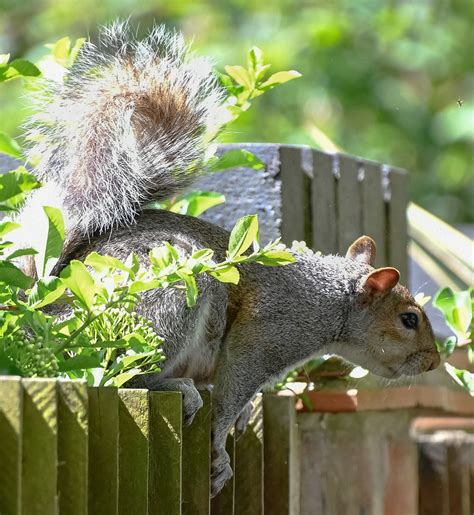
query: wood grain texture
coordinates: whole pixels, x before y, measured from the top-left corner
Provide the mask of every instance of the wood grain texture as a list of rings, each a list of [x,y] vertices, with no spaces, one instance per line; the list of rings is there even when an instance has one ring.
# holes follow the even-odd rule
[[[23,394],[21,381],[19,377],[0,376],[0,383],[0,504],[0,513],[7,515],[16,515],[20,513],[21,503],[21,490],[22,434],[22,416]]]
[[[383,186],[383,180],[381,167],[378,163],[367,161],[360,161],[359,163],[363,172],[363,178],[361,183],[362,191],[362,233],[373,238],[376,243],[377,250],[375,267],[387,266],[386,248],[387,246],[386,221],[386,215]]]
[[[149,406],[148,391],[143,389],[119,389],[119,514],[147,515],[148,511],[148,485],[149,463]]]
[[[242,434],[236,434],[234,465],[235,483],[235,496],[234,511],[235,515],[245,515],[250,514],[261,515],[263,512],[263,414],[262,397],[260,393],[253,402],[252,416],[246,429]]]
[[[204,403],[203,407],[198,411],[191,425],[183,427],[183,470],[182,513],[190,515],[208,515],[210,512],[210,447],[211,443],[210,439],[211,425],[211,397],[209,391],[201,391],[200,393]]]
[[[345,255],[346,251],[353,241],[361,236],[363,232],[362,215],[362,187],[359,178],[359,165],[356,159],[352,157],[344,155],[338,155],[340,176],[337,182],[337,213],[338,235],[338,251],[341,255]]]
[[[58,461],[57,448],[58,444],[57,389],[57,382],[52,379],[22,379],[24,396],[23,401],[22,490],[22,514],[58,514],[57,481],[57,469]]]
[[[182,496],[181,492],[182,488],[182,398],[179,392],[150,392],[150,409],[149,440],[150,444],[149,467],[149,513],[167,515],[179,515],[181,511]]]
[[[282,515],[299,513],[299,471],[295,403],[294,397],[286,397],[269,394],[263,397],[264,456],[264,514],[269,515]]]
[[[105,513],[113,515],[118,514],[118,437],[119,433],[118,412],[118,393],[116,388],[109,387],[88,388],[89,429],[88,455],[89,459],[88,470],[88,501],[89,513]]]
[[[388,264],[396,268],[400,271],[401,280],[402,284],[408,284],[408,256],[407,252],[408,242],[407,218],[406,214],[408,205],[408,175],[401,170],[395,169],[388,170],[389,192],[389,201],[387,206],[388,240]]]
[[[86,383],[78,381],[58,381],[58,480],[59,512],[71,515],[86,515],[88,510],[88,400]]]
[[[313,150],[312,155],[312,166],[313,174],[311,192],[312,232],[312,248],[325,254],[333,253],[337,252],[337,223],[336,200],[336,184],[333,172],[333,157],[332,155]]]
[[[306,175],[303,165],[303,147],[299,146],[281,146],[279,150],[280,160],[280,172],[282,204],[282,222],[281,227],[282,241],[289,246],[294,240],[301,241],[306,241],[310,245],[311,232],[310,191],[310,178]]]

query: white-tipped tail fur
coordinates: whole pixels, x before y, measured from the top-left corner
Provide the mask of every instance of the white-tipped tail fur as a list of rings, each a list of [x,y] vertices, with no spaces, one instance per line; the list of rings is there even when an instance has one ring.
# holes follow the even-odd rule
[[[39,114],[31,119],[30,131],[36,141],[30,153],[42,158],[35,172],[41,180],[59,186],[61,199],[51,199],[51,204],[62,206],[70,236],[81,237],[131,223],[146,203],[168,197],[190,183],[199,173],[209,140],[208,129],[215,126],[220,111],[221,95],[217,87],[210,62],[206,59],[191,56],[180,34],[170,33],[161,26],[154,28],[144,40],[136,41],[130,35],[128,23],[116,23],[101,32],[98,45],[86,41],[63,83],[50,82],[39,108]]]

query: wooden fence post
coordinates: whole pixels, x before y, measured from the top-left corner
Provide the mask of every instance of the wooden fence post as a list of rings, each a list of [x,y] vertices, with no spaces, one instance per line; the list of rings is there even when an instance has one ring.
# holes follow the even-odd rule
[[[14,377],[0,376],[0,482],[0,513],[6,515],[19,515],[21,508],[21,474],[22,452],[22,415],[23,393],[20,378]]]
[[[337,222],[336,199],[336,180],[333,171],[334,156],[314,150],[312,152],[312,161],[313,175],[311,191],[312,233],[312,248],[325,254],[337,252]]]
[[[395,267],[400,271],[401,280],[402,284],[407,284],[408,280],[408,261],[407,256],[408,236],[407,221],[408,193],[408,176],[405,172],[392,168],[388,169],[389,198],[387,206],[388,240],[388,265]]]
[[[39,514],[56,514],[58,510],[57,487],[57,435],[58,431],[57,408],[57,382],[53,379],[22,379],[24,396],[23,401],[23,442],[22,451],[23,455],[21,495],[22,499],[22,513],[34,515]]]
[[[282,209],[282,222],[281,227],[282,241],[286,244],[290,246],[293,240],[305,240],[309,247],[311,244],[311,229],[310,225],[311,213],[310,177],[305,173],[303,162],[303,148],[300,146],[281,146],[279,150],[280,158],[280,175],[282,183],[281,195]]]
[[[118,396],[117,389],[112,387],[90,387],[88,391],[89,421],[89,432],[88,455],[89,459],[88,472],[88,507],[89,514],[100,513],[114,515],[118,514],[118,439],[119,435],[118,412]]]
[[[150,402],[149,441],[150,445],[149,478],[149,513],[160,515],[177,515],[181,514],[182,492],[182,401],[181,394],[177,392],[150,392]]]
[[[362,235],[362,213],[361,190],[361,183],[359,179],[359,163],[352,157],[341,154],[337,156],[339,163],[339,177],[337,181],[337,213],[338,235],[338,250],[340,254],[344,256],[348,248],[353,241]]]
[[[270,515],[286,515],[299,513],[299,473],[295,400],[294,396],[280,396],[269,394],[263,396],[264,456],[264,513]]]
[[[149,437],[149,407],[148,390],[140,389],[119,389],[119,396],[119,514],[128,515],[147,515],[148,511]]]
[[[211,397],[209,391],[201,391],[200,393],[204,403],[203,407],[198,411],[191,425],[183,427],[183,470],[182,511],[183,515],[208,515],[210,511],[210,442],[211,420]]]
[[[253,408],[251,418],[245,431],[241,434],[236,434],[234,461],[234,475],[235,473],[234,490],[235,499],[234,506],[234,511],[235,515],[259,515],[263,514],[263,415],[262,396],[260,393],[253,402]]]
[[[85,382],[75,381],[58,381],[58,482],[59,512],[70,515],[87,515],[88,510],[88,408],[87,387]]]
[[[362,191],[362,233],[373,238],[377,245],[376,267],[387,266],[386,249],[387,245],[386,224],[386,214],[384,196],[382,171],[380,165],[374,162],[360,160],[359,164],[362,174],[362,179],[361,183]]]

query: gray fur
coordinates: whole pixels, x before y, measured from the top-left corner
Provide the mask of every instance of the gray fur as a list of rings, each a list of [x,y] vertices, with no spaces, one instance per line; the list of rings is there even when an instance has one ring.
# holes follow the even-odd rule
[[[198,276],[199,297],[196,306],[187,309],[184,291],[171,289],[150,292],[145,295],[138,310],[152,321],[157,333],[164,338],[164,352],[167,358],[158,377],[138,377],[130,385],[161,389],[162,383],[170,379],[186,378],[185,389],[189,390],[191,378],[198,386],[213,384],[213,494],[217,493],[232,473],[225,447],[226,434],[253,396],[265,385],[273,383],[289,370],[315,356],[325,353],[336,353],[381,375],[389,377],[419,373],[439,362],[430,325],[425,315],[405,288],[399,285],[382,295],[370,295],[364,288],[366,278],[374,269],[353,253],[352,258],[310,254],[296,255],[296,263],[283,267],[265,267],[255,264],[240,267],[241,280],[237,286],[223,284],[206,275]],[[81,258],[93,250],[125,259],[131,250],[137,252],[142,263],[146,265],[149,249],[165,241],[188,253],[195,249],[210,247],[215,250],[217,259],[224,258],[229,234],[220,228],[198,219],[163,211],[145,211],[133,227],[116,230],[95,240],[72,256]],[[414,309],[421,317],[419,330],[411,332],[400,326],[399,314]],[[196,410],[192,403],[185,419],[192,419]]]
[[[61,206],[66,215],[67,247],[56,272],[73,258],[84,258],[91,250],[125,259],[133,250],[146,267],[150,249],[167,241],[185,253],[202,248],[213,248],[219,261],[225,257],[229,234],[219,227],[200,220],[163,211],[142,211],[147,202],[173,194],[198,174],[207,145],[207,129],[214,124],[221,103],[207,61],[190,59],[180,36],[157,28],[142,42],[129,41],[127,24],[116,24],[103,31],[98,47],[87,42],[63,85],[50,84],[50,93],[44,101],[42,116],[33,121],[32,132],[42,137],[31,151],[43,157],[35,172],[47,183],[23,210],[23,217],[35,224],[34,208],[41,206],[41,195],[51,197],[47,203]],[[215,496],[232,473],[224,443],[229,429],[257,392],[305,360],[322,353],[335,353],[387,377],[421,372],[439,364],[429,321],[403,286],[387,283],[399,275],[392,270],[372,270],[375,246],[363,238],[351,248],[346,258],[336,256],[298,255],[295,263],[284,267],[266,267],[256,264],[240,267],[241,280],[237,286],[222,284],[207,274],[198,277],[199,296],[196,306],[188,309],[183,291],[174,289],[147,292],[137,309],[151,321],[157,333],[164,338],[165,361],[161,374],[135,378],[129,385],[160,389],[175,389],[183,393],[185,422],[190,423],[201,403],[195,386],[213,385],[213,413],[212,492]],[[417,330],[404,329],[399,314],[408,311],[416,312],[421,320]],[[248,410],[241,415],[244,423]]]
[[[34,171],[41,180],[59,187],[58,199],[49,199],[50,205],[60,205],[66,218],[67,239],[71,239],[131,224],[146,203],[171,196],[189,184],[201,170],[205,152],[209,145],[209,135],[219,123],[221,97],[209,60],[191,56],[180,34],[166,31],[163,26],[157,26],[143,41],[135,41],[127,23],[116,23],[102,30],[97,46],[89,41],[85,43],[63,82],[45,81],[45,92],[38,100],[38,115],[33,116],[29,124],[29,134],[35,142],[29,154],[41,157],[41,161]]]

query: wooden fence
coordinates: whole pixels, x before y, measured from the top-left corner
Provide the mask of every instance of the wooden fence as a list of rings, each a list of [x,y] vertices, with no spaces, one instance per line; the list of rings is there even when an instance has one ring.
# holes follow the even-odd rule
[[[151,514],[270,514],[274,515],[292,513],[298,494],[295,456],[295,418],[294,399],[270,395],[257,399],[249,426],[243,434],[229,436],[227,447],[233,463],[234,477],[217,497],[211,500],[209,495],[211,402],[209,391],[200,392],[205,403],[190,426],[182,426],[181,394],[132,389],[88,388],[83,382],[9,377],[1,377],[0,382],[0,514],[5,515],[48,515],[58,513],[66,515]]]
[[[345,253],[350,243],[363,234],[373,237],[377,244],[377,266],[394,266],[400,270],[402,281],[407,282],[407,228],[406,211],[408,203],[408,175],[402,170],[359,158],[340,154],[327,154],[308,147],[270,144],[221,145],[219,153],[238,148],[243,148],[252,152],[265,163],[265,170],[251,170],[243,168],[204,176],[193,188],[218,191],[225,194],[226,202],[206,212],[202,217],[230,230],[238,217],[253,213],[258,213],[261,239],[265,241],[280,236],[285,243],[290,244],[294,240],[305,240],[309,246],[324,253]]]

